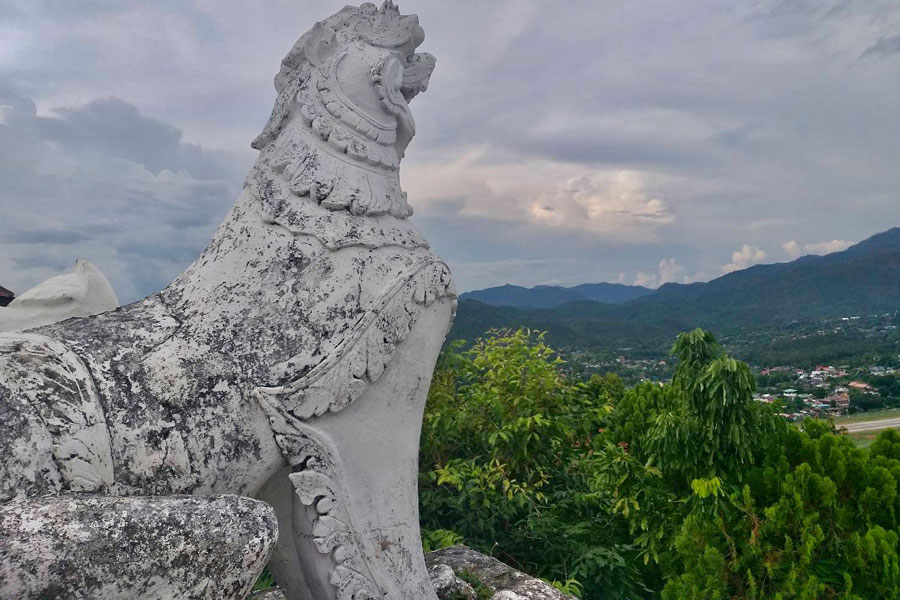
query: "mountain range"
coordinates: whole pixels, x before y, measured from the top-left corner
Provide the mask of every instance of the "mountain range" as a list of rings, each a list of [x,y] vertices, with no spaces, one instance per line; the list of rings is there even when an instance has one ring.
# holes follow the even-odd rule
[[[900,227],[873,236],[843,251],[821,256],[805,256],[790,262],[755,266],[727,274],[708,282],[687,284],[667,283],[656,290],[613,284],[588,284],[571,288],[544,286],[528,289],[515,286],[504,286],[467,293],[462,296],[450,339],[475,339],[489,329],[521,326],[547,331],[551,341],[557,345],[596,349],[630,348],[656,355],[678,332],[700,326],[725,336],[748,332],[775,331],[793,324],[824,319],[900,311]],[[595,300],[614,290],[603,302]],[[592,298],[589,290],[599,290]],[[561,301],[572,296],[574,301]]]
[[[529,308],[553,308],[570,302],[581,301],[593,301],[612,304],[618,304],[653,293],[653,290],[645,287],[602,282],[581,284],[571,287],[540,285],[529,288],[509,284],[464,293],[460,295],[460,300],[475,300],[494,306],[505,306]]]

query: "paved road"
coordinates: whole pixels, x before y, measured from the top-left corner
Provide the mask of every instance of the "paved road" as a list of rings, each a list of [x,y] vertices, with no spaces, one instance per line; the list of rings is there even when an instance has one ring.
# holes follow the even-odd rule
[[[900,418],[887,418],[882,420],[852,423],[848,423],[841,426],[845,427],[850,432],[875,431],[892,428],[896,428],[900,429]]]

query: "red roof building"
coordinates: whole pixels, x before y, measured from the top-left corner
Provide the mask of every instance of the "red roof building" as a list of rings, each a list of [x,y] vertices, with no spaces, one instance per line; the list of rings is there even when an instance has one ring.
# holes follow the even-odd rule
[[[852,381],[846,385],[851,388],[862,391],[871,392],[875,389],[870,385],[864,382],[858,381]]]

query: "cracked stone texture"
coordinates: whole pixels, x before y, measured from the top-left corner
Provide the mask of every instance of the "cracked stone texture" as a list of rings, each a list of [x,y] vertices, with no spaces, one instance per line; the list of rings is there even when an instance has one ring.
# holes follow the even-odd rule
[[[273,508],[262,502],[239,496],[198,497],[194,496],[113,498],[84,495],[19,499],[0,506],[0,590],[0,599],[43,600],[53,598],[155,600],[163,599],[238,600],[246,596],[271,555],[279,533]]]
[[[482,554],[464,546],[455,546],[425,554],[426,563],[429,567],[429,575],[439,600],[450,600],[456,593],[469,600],[475,600],[477,596],[469,584],[457,577],[458,573],[465,571],[476,577],[495,593],[490,600],[575,600],[573,597],[560,592],[544,581],[521,572],[494,558]],[[280,590],[271,589],[251,595],[248,600],[284,600],[284,595]]]
[[[440,564],[432,566],[429,570],[429,576],[436,593],[441,600],[451,598],[455,594],[463,597],[467,600],[477,600],[477,595],[471,585],[457,577],[452,568],[446,565]]]
[[[528,600],[528,598],[519,595],[513,592],[506,590],[495,593],[490,600]]]
[[[432,568],[437,565],[447,565],[457,574],[466,571],[477,578],[495,593],[491,600],[518,600],[517,596],[523,597],[529,600],[574,600],[573,596],[565,595],[544,581],[521,572],[492,557],[487,556],[464,546],[454,546],[426,554],[426,564]]]
[[[249,596],[248,600],[285,600],[285,595],[279,588],[271,588],[267,590],[257,592]]]

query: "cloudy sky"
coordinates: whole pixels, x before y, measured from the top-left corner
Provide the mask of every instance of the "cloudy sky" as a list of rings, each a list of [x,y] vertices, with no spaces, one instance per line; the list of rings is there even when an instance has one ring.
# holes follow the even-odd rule
[[[427,36],[423,49],[439,57],[430,89],[413,102],[419,131],[403,163],[402,180],[416,211],[414,220],[452,267],[462,290],[493,285],[617,281],[655,286],[667,281],[705,280],[753,264],[836,250],[900,223],[900,2],[889,0],[656,1],[400,0],[402,11],[418,13]],[[275,94],[271,81],[285,52],[313,22],[341,8],[343,0],[0,0],[0,284],[19,292],[49,276],[69,270],[77,256],[90,259],[106,273],[124,302],[161,288],[201,251],[236,195],[255,154],[248,144],[266,122]]]

